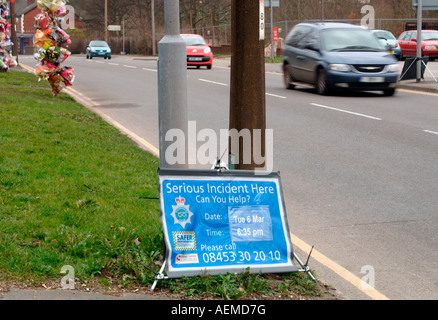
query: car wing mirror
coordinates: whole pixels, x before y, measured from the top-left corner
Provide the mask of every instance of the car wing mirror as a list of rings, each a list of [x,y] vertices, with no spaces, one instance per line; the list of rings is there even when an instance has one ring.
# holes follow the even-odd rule
[[[309,44],[304,48],[314,51],[318,52],[321,50],[318,48],[319,47],[313,44]]]
[[[418,41],[416,40],[418,39],[414,38],[412,39],[411,40],[411,41],[416,42]]]

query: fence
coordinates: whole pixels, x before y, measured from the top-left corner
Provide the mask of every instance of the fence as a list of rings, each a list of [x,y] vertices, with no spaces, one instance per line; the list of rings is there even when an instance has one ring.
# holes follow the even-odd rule
[[[226,25],[188,29],[182,29],[180,33],[193,33],[202,35],[209,43],[216,47],[231,44],[231,24]],[[379,18],[374,20],[376,29],[382,29],[390,31],[397,37],[405,30],[408,23],[412,24],[412,23],[416,24],[416,19],[409,18],[401,19],[387,19]],[[296,24],[307,21],[308,22],[322,22],[319,20],[286,20],[288,21],[274,22],[273,27],[278,27],[278,38],[285,38],[288,33]],[[345,22],[357,24],[361,23],[362,19],[349,19],[347,20],[323,20],[326,22]],[[268,45],[270,43],[271,33],[271,23],[266,23],[266,33],[265,40]],[[438,26],[438,18],[426,18],[422,21],[427,25],[430,21],[430,25]],[[155,34],[158,41],[165,35],[163,34]]]
[[[231,49],[226,47],[231,45],[231,23],[226,25],[188,29],[181,29],[181,33],[193,33],[202,35],[205,39],[215,47],[214,53],[229,53]],[[379,18],[374,20],[376,29],[382,29],[390,31],[397,37],[405,30],[416,28],[416,19],[409,18],[405,19],[383,19]],[[142,37],[138,35],[134,36],[127,36],[125,42],[125,51],[132,54],[146,54],[152,52],[150,34]],[[273,27],[278,28],[279,44],[281,48],[281,40],[284,39],[291,29],[297,24],[305,21],[310,22],[322,22],[319,20],[287,20],[273,23]],[[121,52],[123,47],[121,36],[108,39],[113,49],[113,52]],[[438,29],[438,18],[423,18],[423,28]],[[84,52],[88,39],[76,39],[77,45],[73,48],[72,52],[77,53]],[[267,22],[265,40],[266,46],[270,47],[271,37],[271,24]],[[361,23],[362,19],[349,19],[347,20],[325,20],[325,22],[345,22],[357,24]],[[157,32],[156,37],[157,44],[165,34]],[[266,56],[270,55],[265,52]]]

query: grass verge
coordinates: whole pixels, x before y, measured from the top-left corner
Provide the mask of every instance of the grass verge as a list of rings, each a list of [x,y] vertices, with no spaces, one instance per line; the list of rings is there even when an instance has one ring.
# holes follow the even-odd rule
[[[0,281],[38,286],[42,283],[60,283],[62,277],[60,273],[62,266],[69,265],[73,267],[77,283],[110,291],[151,286],[154,275],[140,264],[157,270],[162,248],[162,236],[158,201],[144,199],[157,196],[157,177],[158,159],[134,145],[127,137],[63,93],[53,99],[48,82],[37,82],[32,74],[14,71],[0,75]],[[247,274],[239,275],[228,274],[214,277],[208,276],[165,281],[160,281],[156,290],[189,298],[209,297],[231,299],[258,297],[282,297],[301,296],[322,297],[324,293],[318,285],[309,282],[306,275],[293,274],[273,277]]]

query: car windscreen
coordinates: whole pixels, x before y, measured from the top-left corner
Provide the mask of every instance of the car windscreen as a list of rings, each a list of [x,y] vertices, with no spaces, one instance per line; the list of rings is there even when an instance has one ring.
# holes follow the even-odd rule
[[[377,38],[388,40],[390,40],[388,39],[394,40],[396,39],[392,33],[385,31],[377,31],[374,33]]]
[[[328,51],[384,51],[385,49],[379,42],[375,36],[369,30],[363,29],[328,29],[322,31],[321,36],[324,49]]]
[[[106,42],[102,41],[92,41],[90,44],[90,46],[97,47],[108,47],[108,44]]]
[[[189,46],[205,46],[206,44],[203,38],[197,37],[183,37],[188,47]]]
[[[425,41],[432,40],[438,40],[438,32],[422,32],[422,36],[423,40],[427,40]]]

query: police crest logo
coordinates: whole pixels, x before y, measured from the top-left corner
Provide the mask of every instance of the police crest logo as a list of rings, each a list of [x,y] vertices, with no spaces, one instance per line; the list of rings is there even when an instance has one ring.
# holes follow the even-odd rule
[[[191,224],[191,218],[193,214],[189,209],[189,205],[185,205],[185,199],[180,196],[179,197],[175,199],[175,200],[177,204],[176,206],[172,205],[173,210],[171,214],[171,215],[174,219],[174,224],[178,224],[182,226],[184,230],[186,225],[187,224]]]

